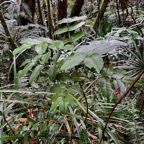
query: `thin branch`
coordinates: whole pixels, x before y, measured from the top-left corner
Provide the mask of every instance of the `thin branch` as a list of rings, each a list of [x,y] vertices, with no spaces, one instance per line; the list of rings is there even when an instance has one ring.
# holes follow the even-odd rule
[[[86,116],[85,121],[86,121],[89,114],[88,109],[88,103],[87,98],[82,86],[81,82],[79,82],[80,87],[82,91],[83,95],[85,99],[86,105]]]
[[[4,114],[2,114],[2,115],[4,119],[4,120],[7,124],[10,129],[10,130],[14,136],[15,134],[15,133],[10,125],[6,119]]]
[[[144,72],[144,67],[139,73],[132,83],[123,94],[118,100],[113,107],[110,114],[109,115],[108,119],[107,120],[104,128],[102,132],[102,136],[100,140],[100,144],[101,144],[102,141],[104,137],[104,134],[110,119],[115,109],[119,103],[123,100],[133,87],[140,78]]]

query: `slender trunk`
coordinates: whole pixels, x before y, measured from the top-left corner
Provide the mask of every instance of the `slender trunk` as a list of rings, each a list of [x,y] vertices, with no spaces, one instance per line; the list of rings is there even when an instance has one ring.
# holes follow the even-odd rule
[[[96,32],[97,31],[99,26],[99,24],[101,21],[103,17],[105,11],[109,2],[109,0],[102,0],[102,3],[101,3],[99,11],[96,17],[95,22],[93,28]]]
[[[37,0],[38,8],[39,14],[40,24],[43,25],[44,25],[42,13],[40,2],[40,0]]]
[[[75,0],[75,2],[71,12],[70,17],[79,16],[83,5],[84,4],[84,0]]]
[[[48,12],[48,25],[49,33],[49,37],[52,38],[52,22],[51,15],[50,4],[50,0],[47,0],[47,4]]]
[[[58,20],[60,20],[67,17],[67,0],[63,0],[62,2],[62,0],[58,0]]]
[[[19,25],[27,25],[29,23],[33,23],[34,21],[35,7],[35,0],[24,0],[23,3],[25,3],[28,7],[28,8],[31,12],[32,16],[31,14],[31,19],[30,17],[26,18],[26,17],[20,15],[19,18]],[[21,11],[23,11],[22,5],[21,7]]]

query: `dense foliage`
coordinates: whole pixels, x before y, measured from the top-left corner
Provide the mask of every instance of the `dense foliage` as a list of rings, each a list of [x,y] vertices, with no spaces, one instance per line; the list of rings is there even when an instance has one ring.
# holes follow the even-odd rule
[[[129,0],[125,1],[121,0],[112,1],[106,0],[87,0],[83,1],[61,0],[56,1],[34,0],[25,0],[21,1],[17,0],[1,0],[0,3],[0,90],[0,144],[4,143],[23,144],[65,144],[69,143],[76,144],[143,144],[144,141],[144,67],[144,2],[139,0]]]

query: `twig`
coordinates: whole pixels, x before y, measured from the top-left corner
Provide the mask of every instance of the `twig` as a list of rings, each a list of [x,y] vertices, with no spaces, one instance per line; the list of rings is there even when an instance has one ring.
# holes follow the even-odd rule
[[[109,115],[108,119],[107,120],[104,128],[102,132],[102,136],[100,140],[100,143],[98,144],[102,144],[101,143],[104,137],[104,134],[110,119],[114,111],[117,106],[126,96],[136,83],[140,78],[144,72],[144,67],[138,74],[137,76],[132,83],[123,94],[118,100],[113,107],[110,114]]]
[[[87,98],[82,86],[81,82],[79,82],[80,87],[82,91],[83,95],[85,99],[86,105],[86,116],[85,121],[86,121],[89,114],[88,109],[88,103]]]

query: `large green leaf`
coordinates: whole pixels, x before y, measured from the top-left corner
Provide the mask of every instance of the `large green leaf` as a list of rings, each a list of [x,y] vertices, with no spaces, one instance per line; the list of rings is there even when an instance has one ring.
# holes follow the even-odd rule
[[[85,56],[84,63],[87,67],[91,69],[92,68],[94,68],[97,72],[98,74],[100,72],[103,67],[103,63],[104,65],[103,60],[101,55],[97,53],[93,53],[93,54],[86,57]]]
[[[62,34],[68,31],[69,31],[68,27],[66,26],[62,28],[60,28],[54,32],[54,35],[57,35]]]
[[[38,54],[42,54],[46,52],[46,50],[48,47],[47,43],[44,42],[40,44],[35,46],[35,50]]]
[[[36,55],[31,61],[34,65],[39,61],[42,56],[43,55]]]
[[[56,80],[59,81],[64,81],[69,80],[69,73],[63,72],[60,73],[56,75]]]
[[[72,51],[74,47],[72,44],[66,44],[62,49],[65,51],[71,50]]]
[[[26,65],[23,70],[20,70],[18,74],[20,79],[22,77],[27,73],[27,72],[31,70],[34,65],[31,63],[30,63]]]
[[[52,104],[50,109],[51,111],[55,111],[57,107],[58,108],[59,106],[59,110],[63,113],[65,113],[67,110],[68,105],[71,104],[72,105],[74,101],[74,99],[72,95],[63,93],[59,93],[53,96],[52,97]]]
[[[48,43],[49,44],[53,43],[53,40],[47,37],[48,38],[42,37],[40,37],[36,39],[42,42]]]
[[[80,31],[78,32],[77,32],[70,36],[70,41],[73,42],[74,42],[78,40],[84,36],[84,32]]]
[[[86,80],[87,77],[85,73],[81,72],[73,72],[71,75],[71,79],[75,82],[82,81],[82,80]]]
[[[54,95],[52,98],[52,104],[50,110],[51,112],[52,110],[52,112],[56,110],[57,107],[59,107],[60,102],[63,101],[63,94],[61,93],[58,94],[60,95]]]
[[[43,68],[43,65],[39,65],[37,66],[36,66],[31,75],[30,78],[29,82],[31,83],[35,80],[36,80],[38,76]]]
[[[42,56],[40,63],[43,64],[47,63],[49,58],[50,58],[51,54],[51,52],[48,52]]]
[[[77,23],[70,26],[68,30],[71,31],[73,31],[81,27],[86,23],[82,21],[82,22]]]
[[[67,85],[62,83],[60,84],[56,84],[50,88],[50,91],[53,93],[65,93],[63,92],[67,90]]]
[[[121,41],[115,40],[95,40],[97,41],[92,41],[88,44],[90,45],[84,45],[79,47],[77,51],[79,52],[83,52],[86,53],[90,51],[96,50],[98,54],[99,53],[102,54],[106,54],[110,52],[112,53],[114,51],[111,51],[119,47],[120,46],[127,46],[127,44]]]
[[[78,22],[80,23],[76,23],[70,26],[71,27],[66,26],[55,31],[54,34],[55,35],[63,34],[64,33],[69,31],[73,31],[81,27],[86,23],[84,22]]]
[[[26,50],[31,48],[31,45],[25,44],[22,45],[14,50],[13,53],[13,55],[16,55],[20,53],[25,51]]]
[[[57,73],[57,69],[56,65],[52,65],[52,67],[51,65],[48,71],[49,77],[51,81],[54,81]]]
[[[80,53],[75,53],[77,54],[71,55],[65,59],[62,66],[61,65],[61,70],[67,70],[73,68],[78,65],[84,60],[85,57],[86,56]]]
[[[53,42],[49,47],[49,48],[56,49],[63,49],[64,45],[63,41],[59,40],[57,40],[53,41]]]
[[[27,39],[22,39],[20,43],[23,44],[33,45],[42,44],[40,43],[44,42],[39,39],[34,38],[36,39],[29,38],[25,38]]]
[[[84,16],[79,16],[81,17],[75,17],[69,18],[65,18],[57,22],[57,24],[70,23],[75,22],[86,19],[88,17]]]

